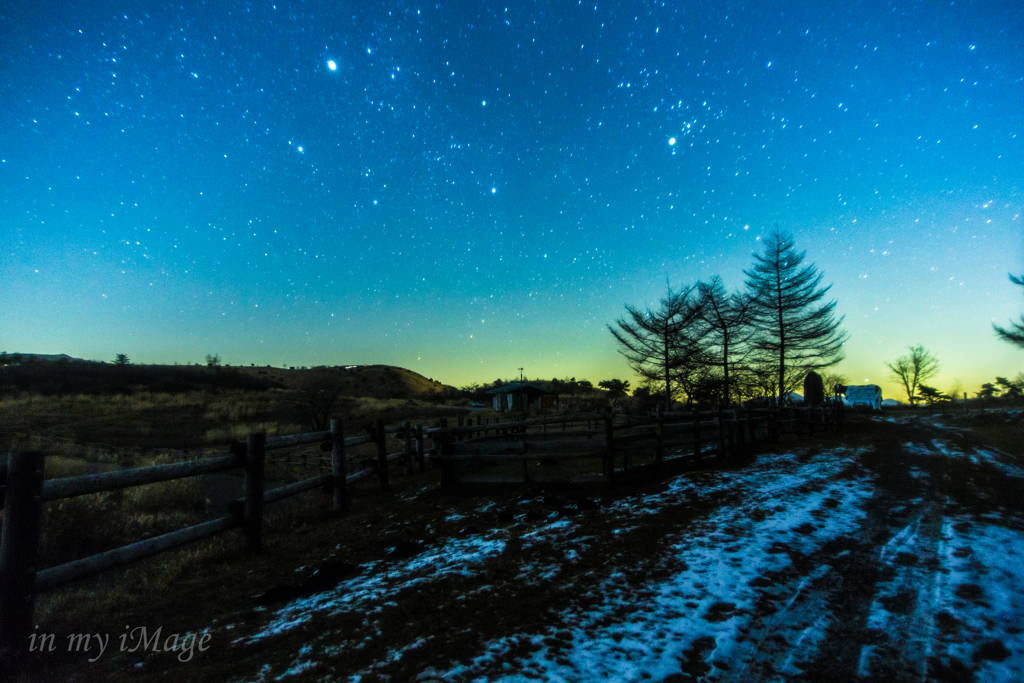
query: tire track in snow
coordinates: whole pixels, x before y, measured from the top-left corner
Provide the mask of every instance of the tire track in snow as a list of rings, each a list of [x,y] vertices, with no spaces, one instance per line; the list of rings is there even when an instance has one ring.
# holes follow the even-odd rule
[[[797,675],[825,638],[829,615],[817,584],[832,571],[828,565],[817,565],[809,558],[826,543],[856,530],[863,515],[859,504],[872,494],[866,474],[851,473],[852,450],[838,449],[803,462],[793,454],[761,456],[756,466],[737,473],[717,473],[718,482],[702,489],[705,494],[728,491],[737,504],[720,507],[676,536],[668,559],[682,569],[666,581],[630,587],[617,571],[590,592],[603,598],[593,605],[567,609],[548,633],[511,635],[489,642],[478,657],[443,674],[446,681],[521,681],[525,672],[548,681],[632,681],[647,678],[658,680],[683,672],[710,680],[755,680],[781,663],[784,672]],[[681,478],[664,493],[622,503],[620,511],[668,504],[688,487]],[[523,639],[544,644],[511,672],[505,652]]]
[[[889,526],[888,540],[877,550],[878,579],[864,613],[864,627],[856,634],[860,642],[856,675],[863,679],[914,681],[1011,681],[1024,666],[1024,597],[1019,596],[1019,586],[1024,584],[1024,534],[1013,517],[1020,515],[1020,509],[992,508],[990,487],[1016,484],[1018,470],[983,448],[961,449],[931,435],[904,444],[900,457],[918,492],[902,515],[903,523]],[[893,511],[903,507],[898,499],[891,501]]]

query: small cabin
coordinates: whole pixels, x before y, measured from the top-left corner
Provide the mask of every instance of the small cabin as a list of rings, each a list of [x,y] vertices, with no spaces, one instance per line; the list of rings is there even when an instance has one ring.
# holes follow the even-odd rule
[[[525,411],[534,410],[557,409],[558,395],[544,389],[528,383],[514,382],[486,391],[492,398],[492,406],[494,410],[503,412],[507,410],[518,410]]]

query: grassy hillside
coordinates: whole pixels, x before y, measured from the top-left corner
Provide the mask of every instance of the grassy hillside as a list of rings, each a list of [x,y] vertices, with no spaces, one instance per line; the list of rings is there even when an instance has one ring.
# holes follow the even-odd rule
[[[445,394],[445,385],[407,369],[383,365],[367,365],[340,367],[320,367],[309,369],[287,369],[268,367],[218,367],[163,365],[117,365],[92,362],[59,360],[35,360],[0,366],[0,394],[13,394],[23,392],[46,396],[67,395],[112,395],[145,392],[177,394],[182,392],[237,390],[264,392],[275,389],[295,389],[308,384],[340,386],[342,396],[388,399],[428,398]]]
[[[452,389],[406,369],[379,365],[291,370],[266,367],[126,366],[86,362],[39,361],[0,367],[0,449],[27,448],[57,455],[130,464],[147,460],[141,449],[191,450],[223,447],[232,441],[243,440],[248,432],[262,431],[272,435],[310,431],[309,412],[302,407],[302,396],[312,390],[335,396],[329,413],[344,420],[346,431],[363,429],[367,421],[379,417],[391,421],[448,414],[445,408],[407,399],[437,399],[447,396]]]
[[[384,365],[361,365],[357,366],[319,367],[308,369],[285,369],[269,367],[238,368],[241,372],[260,379],[265,379],[289,389],[300,388],[308,383],[341,387],[341,395],[345,396],[387,399],[394,398],[429,398],[444,394],[446,389],[452,388],[407,369]]]

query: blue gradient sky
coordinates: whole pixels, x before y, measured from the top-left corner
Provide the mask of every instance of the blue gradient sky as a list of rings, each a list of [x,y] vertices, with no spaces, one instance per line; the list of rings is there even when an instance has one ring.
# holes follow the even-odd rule
[[[995,339],[990,323],[1005,324],[1024,308],[1024,293],[1006,275],[1024,272],[1024,6],[1015,2],[531,3],[212,3],[186,8],[103,1],[6,5],[0,15],[0,349],[110,360],[121,351],[140,363],[197,362],[210,352],[235,365],[395,364],[454,385],[518,376],[633,379],[605,326],[623,314],[623,304],[654,304],[665,288],[720,274],[729,288],[740,287],[762,238],[777,221],[825,274],[851,336],[842,372],[896,394],[883,364],[918,342],[933,350],[943,365],[934,385],[947,390],[957,378],[972,392],[983,382],[1024,370],[1024,353]]]

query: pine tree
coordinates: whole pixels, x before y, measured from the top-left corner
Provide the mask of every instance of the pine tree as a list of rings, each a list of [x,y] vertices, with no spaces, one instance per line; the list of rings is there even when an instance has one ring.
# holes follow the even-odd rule
[[[835,300],[818,305],[832,286],[819,287],[823,278],[813,263],[802,267],[807,252],[796,253],[792,236],[782,232],[776,224],[774,231],[766,238],[763,255],[754,254],[755,263],[752,269],[744,272],[751,303],[752,323],[756,331],[751,346],[761,354],[763,361],[773,366],[778,378],[778,399],[782,401],[793,382],[800,379],[787,369],[794,368],[802,371],[832,366],[844,358],[843,346],[849,337],[840,327],[844,317],[834,318]]]
[[[1020,347],[1024,348],[1024,315],[1022,315],[1020,322],[1011,321],[1009,328],[1004,328],[993,324],[996,334],[1003,340]],[[1024,287],[1024,275],[1016,277],[1011,274],[1009,277],[1014,284]]]

